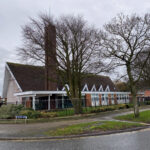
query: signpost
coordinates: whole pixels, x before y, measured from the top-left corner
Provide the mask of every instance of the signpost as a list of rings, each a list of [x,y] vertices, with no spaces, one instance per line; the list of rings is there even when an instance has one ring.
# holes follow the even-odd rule
[[[16,117],[15,122],[16,124],[17,120],[18,119],[25,119],[25,123],[26,125],[27,117],[28,116],[16,116],[15,119]]]

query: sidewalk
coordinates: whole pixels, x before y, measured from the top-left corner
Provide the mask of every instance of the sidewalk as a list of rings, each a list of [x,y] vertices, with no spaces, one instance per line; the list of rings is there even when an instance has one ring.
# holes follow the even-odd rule
[[[8,138],[6,137],[13,138],[23,138],[34,137],[32,138],[41,137],[46,137],[47,136],[42,133],[45,132],[51,129],[55,129],[56,128],[70,125],[74,124],[90,122],[95,121],[114,120],[113,117],[121,115],[130,114],[128,113],[133,113],[133,111],[123,110],[119,110],[121,111],[116,111],[101,113],[94,116],[89,117],[87,118],[83,118],[76,120],[64,120],[56,121],[45,123],[26,124],[0,124],[0,138]],[[139,111],[150,110],[150,108],[144,108],[146,109],[142,109]]]

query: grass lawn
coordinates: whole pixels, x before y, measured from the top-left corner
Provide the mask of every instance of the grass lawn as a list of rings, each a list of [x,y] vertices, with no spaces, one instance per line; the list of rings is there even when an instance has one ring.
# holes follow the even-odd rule
[[[120,116],[115,117],[115,119],[122,120],[126,120],[139,122],[150,123],[150,110],[148,110],[146,111],[140,112],[140,116],[137,118],[134,117],[134,114],[131,114]]]
[[[55,130],[51,130],[45,133],[47,135],[52,136],[56,136],[73,135],[87,133],[101,131],[107,131],[116,130],[125,129],[129,128],[142,126],[141,124],[137,123],[132,123],[116,121],[99,121],[95,122],[83,123],[81,124],[73,125],[62,128],[59,128]]]

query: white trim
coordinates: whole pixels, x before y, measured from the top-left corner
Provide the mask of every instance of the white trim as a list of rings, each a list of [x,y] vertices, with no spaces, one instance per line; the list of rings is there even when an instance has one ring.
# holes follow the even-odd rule
[[[51,107],[50,104],[50,95],[48,95],[48,109],[49,111]]]
[[[22,91],[22,90],[15,77],[9,67],[7,63],[6,62],[6,67],[14,80],[20,91]]]
[[[109,86],[108,84],[105,90],[107,92],[111,91],[110,90]]]
[[[31,97],[33,98],[32,101],[32,109],[35,110],[36,109],[35,106],[35,96]]]
[[[84,91],[86,90],[89,91],[87,84],[85,84],[83,89],[81,90]]]
[[[104,90],[103,91],[103,86],[101,84],[98,90],[99,92],[103,92]]]
[[[96,89],[95,84],[94,84],[91,90],[92,91],[96,91]]]
[[[42,95],[47,94],[47,95],[52,94],[59,94],[66,95],[66,91],[29,91],[25,92],[15,93],[14,96],[22,96],[20,97],[27,95],[25,96],[32,95],[32,96],[35,95],[39,95],[37,94],[41,95],[44,94]],[[83,91],[80,93],[85,94],[130,94],[130,92],[105,92],[91,91]]]
[[[68,91],[70,89],[68,84],[65,84],[65,85],[62,90],[63,91],[65,91],[66,87]]]
[[[21,96],[22,98],[27,97],[32,97],[37,95],[35,94],[31,95],[25,95]],[[15,93],[14,96],[16,96]],[[22,93],[24,93],[23,91]]]

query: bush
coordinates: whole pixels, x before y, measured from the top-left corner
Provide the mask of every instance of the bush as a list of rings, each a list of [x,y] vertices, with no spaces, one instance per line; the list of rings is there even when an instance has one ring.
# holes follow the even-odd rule
[[[16,105],[10,104],[12,105],[7,104],[9,105],[2,105],[2,107],[0,109],[0,119],[11,119],[15,118],[16,115],[19,115],[20,111],[24,109],[23,105]]]
[[[126,104],[119,104],[117,105],[118,109],[125,109],[126,108]]]
[[[126,104],[126,108],[132,108],[133,106],[133,104]]]
[[[73,108],[70,108],[66,109],[57,111],[57,116],[60,117],[67,116],[71,116],[75,114],[74,111],[74,109]]]
[[[108,106],[104,109],[106,109],[106,111],[111,111],[116,109],[116,107],[114,106]]]
[[[41,112],[41,118],[50,118],[57,117],[57,113],[55,112]]]
[[[22,115],[26,116],[31,119],[40,118],[41,117],[41,113],[37,111],[31,110],[22,110],[20,113],[20,115]]]

